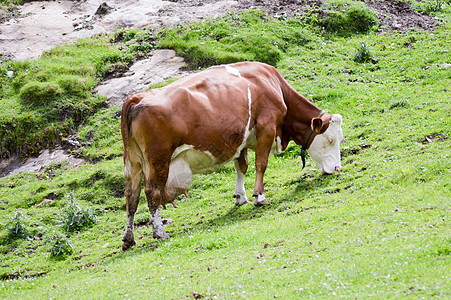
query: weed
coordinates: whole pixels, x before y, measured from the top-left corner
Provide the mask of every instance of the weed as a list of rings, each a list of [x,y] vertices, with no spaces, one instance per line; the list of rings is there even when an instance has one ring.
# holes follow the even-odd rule
[[[353,60],[358,63],[365,63],[370,62],[375,63],[378,61],[374,58],[374,54],[373,52],[368,45],[364,42],[362,42],[358,48],[356,53],[354,56]]]
[[[426,0],[428,1],[423,1],[423,3],[422,10],[427,13],[437,12],[442,10],[443,6],[445,3],[449,3],[449,1],[443,0]]]
[[[406,107],[408,105],[408,101],[404,99],[400,99],[402,100],[393,101],[390,105],[390,109]]]
[[[87,208],[83,208],[78,205],[74,198],[74,193],[69,193],[66,197],[68,202],[67,202],[66,206],[63,210],[63,229],[67,232],[73,232],[78,231],[83,228],[96,224],[97,220],[95,215]]]
[[[56,231],[53,231],[52,235],[46,238],[48,244],[50,244],[50,257],[59,260],[65,259],[67,256],[71,255],[74,251],[74,250],[69,240],[65,235],[60,232]]]
[[[29,237],[29,232],[27,228],[26,220],[22,213],[19,211],[15,211],[13,216],[9,221],[6,227],[8,231],[8,237],[11,239],[24,239]]]

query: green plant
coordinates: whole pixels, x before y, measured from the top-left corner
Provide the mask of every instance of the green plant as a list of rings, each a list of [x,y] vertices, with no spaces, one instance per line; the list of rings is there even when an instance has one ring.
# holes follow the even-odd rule
[[[377,61],[374,57],[374,53],[370,48],[365,42],[362,42],[359,47],[358,47],[353,59],[355,62],[360,63],[364,63],[369,62],[376,63]]]
[[[61,145],[62,138],[73,132],[76,127],[106,104],[104,97],[92,93],[92,90],[103,74],[118,62],[122,63],[120,50],[116,47],[109,44],[109,38],[99,36],[88,40],[80,40],[70,45],[61,45],[43,53],[40,59],[27,61],[4,60],[0,69],[0,97],[2,104],[0,111],[0,158],[7,158],[15,154],[26,155],[38,154],[43,148]]]
[[[67,202],[65,207],[63,210],[63,219],[62,221],[63,225],[63,229],[67,232],[72,232],[77,231],[85,227],[91,226],[96,224],[97,220],[95,214],[93,214],[89,208],[83,208],[79,206],[74,197],[74,193],[68,193],[66,196]]]
[[[64,259],[68,256],[72,254],[74,250],[69,240],[66,236],[59,232],[55,231],[53,231],[52,235],[48,237],[47,236],[47,241],[50,245],[50,257],[56,259],[60,259],[58,260]]]
[[[62,91],[58,84],[53,82],[29,82],[21,88],[19,93],[20,97],[24,102],[32,104],[37,104],[41,105],[46,104],[51,101],[57,99],[61,95]]]
[[[29,232],[27,228],[26,219],[20,211],[15,211],[13,216],[9,221],[6,227],[8,231],[8,237],[11,239],[21,239],[28,238],[29,236]]]
[[[400,99],[402,100],[398,100],[391,102],[390,107],[390,109],[398,108],[402,108],[407,106],[408,105],[408,101],[404,99]]]
[[[195,68],[221,64],[231,63],[244,60],[264,62],[275,66],[280,60],[284,52],[288,51],[291,47],[299,45],[305,46],[317,39],[299,19],[270,19],[259,10],[249,10],[241,13],[230,13],[223,17],[181,27],[163,29],[160,33],[161,38],[158,47],[163,48],[173,48],[189,62]]]
[[[375,12],[364,3],[358,1],[346,0],[331,0],[325,5],[326,9],[329,9],[323,17],[319,19],[318,24],[328,32],[346,36],[352,35],[356,33],[365,33],[371,31],[378,23]]]
[[[445,0],[427,0],[425,4],[425,12],[429,13],[434,12],[441,11],[444,4],[448,2]]]

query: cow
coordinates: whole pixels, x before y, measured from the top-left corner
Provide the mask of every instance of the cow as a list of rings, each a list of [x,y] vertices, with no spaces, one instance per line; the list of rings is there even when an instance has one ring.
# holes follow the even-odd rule
[[[302,146],[301,153],[304,168],[306,150],[323,173],[330,174],[340,171],[340,143],[343,138],[341,126],[342,115],[325,113],[290,86],[274,67],[258,62],[242,62],[226,65],[215,66],[176,81],[164,87],[129,96],[122,108],[121,129],[124,147],[123,153],[126,184],[125,192],[127,216],[126,228],[123,238],[123,251],[135,245],[133,230],[134,215],[137,209],[143,179],[153,230],[153,238],[169,239],[163,227],[160,208],[174,202],[177,196],[187,193],[193,174],[213,172],[233,159],[236,172],[235,205],[242,205],[248,202],[245,190],[244,179],[248,166],[247,149],[255,150],[255,164],[256,176],[253,194],[255,206],[268,205],[263,186],[263,179],[270,154],[283,152],[291,140]]]

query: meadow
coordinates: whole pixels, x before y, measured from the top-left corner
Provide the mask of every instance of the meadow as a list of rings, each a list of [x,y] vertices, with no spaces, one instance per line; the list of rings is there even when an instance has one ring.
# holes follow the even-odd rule
[[[35,61],[5,61],[0,66],[0,124],[1,132],[0,156],[5,157],[13,153],[33,154],[49,146],[64,146],[64,137],[75,138],[81,146],[69,150],[88,161],[82,166],[70,169],[66,163],[51,164],[38,173],[26,173],[0,178],[0,299],[62,298],[154,299],[315,298],[451,298],[450,261],[451,133],[451,11],[448,2],[432,13],[440,22],[434,32],[412,30],[380,33],[368,9],[350,1],[333,1],[338,8],[335,19],[322,19],[312,10],[291,18],[270,18],[260,11],[252,10],[198,23],[153,31],[132,29],[56,47]],[[123,253],[121,247],[126,216],[119,107],[108,108],[104,99],[92,93],[92,88],[103,78],[114,72],[120,72],[135,60],[158,48],[172,48],[185,57],[193,71],[213,65],[243,60],[258,60],[274,65],[295,88],[322,109],[343,115],[342,172],[323,176],[309,158],[303,171],[299,147],[291,143],[286,152],[270,157],[265,177],[266,196],[271,205],[263,207],[234,206],[235,171],[231,162],[212,174],[195,176],[187,197],[180,197],[176,206],[162,211],[170,241],[153,240],[144,192],[135,219],[136,246]],[[253,156],[252,151],[245,183],[250,199],[254,181]],[[364,28],[355,28],[355,14],[367,21]],[[346,4],[361,13],[348,13]]]

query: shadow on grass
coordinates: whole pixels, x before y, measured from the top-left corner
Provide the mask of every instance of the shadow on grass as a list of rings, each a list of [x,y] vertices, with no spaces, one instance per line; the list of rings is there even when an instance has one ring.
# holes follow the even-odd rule
[[[176,229],[170,230],[166,229],[167,233],[173,238],[183,235],[229,225],[238,223],[253,219],[258,219],[265,216],[278,213],[287,210],[286,214],[291,214],[287,208],[294,204],[293,208],[297,214],[306,210],[316,208],[316,206],[308,207],[299,207],[299,204],[309,195],[319,188],[323,189],[332,184],[336,179],[336,175],[317,175],[316,173],[307,173],[296,179],[288,180],[280,186],[268,186],[267,191],[268,199],[271,205],[262,206],[258,207],[253,205],[251,197],[249,203],[241,206],[234,205],[220,215],[215,216],[211,215],[211,218],[193,220],[189,225],[185,225],[182,230]],[[145,224],[141,224],[148,226],[148,236],[141,238],[135,236],[137,244],[132,248],[126,251],[119,251],[112,255],[110,261],[131,257],[145,253],[154,251],[168,241],[157,240],[152,238],[152,228],[148,224],[149,219],[145,218]],[[272,196],[277,188],[287,189],[287,193],[282,196]],[[140,226],[139,222],[134,226]],[[232,196],[229,200],[233,201]]]
[[[274,186],[267,188],[267,194],[270,205],[257,207],[250,201],[254,199],[249,199],[250,203],[240,206],[236,205],[230,208],[226,213],[210,219],[200,221],[184,228],[185,231],[204,230],[214,227],[225,226],[231,223],[241,222],[253,219],[260,218],[269,214],[274,214],[281,211],[281,207],[289,203],[293,203],[300,204],[306,197],[317,189],[321,189],[324,190],[324,188],[331,185],[336,179],[336,175],[319,175],[305,174],[299,178],[282,184],[282,188],[291,190],[286,195],[277,197],[270,197],[278,187]],[[329,193],[331,191],[325,191]]]

